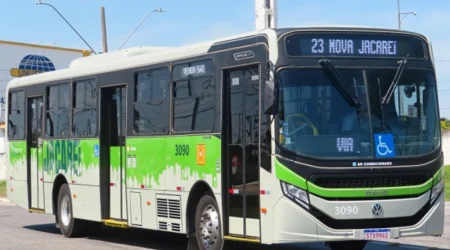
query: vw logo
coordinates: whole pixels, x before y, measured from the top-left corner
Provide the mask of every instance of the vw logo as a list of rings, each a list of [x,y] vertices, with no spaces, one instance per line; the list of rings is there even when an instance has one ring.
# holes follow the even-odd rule
[[[383,214],[383,209],[381,205],[377,203],[378,204],[374,204],[372,207],[372,214],[376,217],[377,217]]]

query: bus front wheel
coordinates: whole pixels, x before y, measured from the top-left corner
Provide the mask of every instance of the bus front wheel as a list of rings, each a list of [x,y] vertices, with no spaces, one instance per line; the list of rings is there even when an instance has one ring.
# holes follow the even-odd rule
[[[68,238],[76,237],[80,236],[83,230],[83,221],[73,218],[73,212],[71,194],[68,184],[63,184],[60,189],[58,196],[58,208],[57,213],[59,225],[61,231],[64,236]]]
[[[199,249],[204,249],[219,250],[223,248],[223,243],[224,243],[221,226],[221,221],[217,203],[213,197],[209,193],[205,193],[199,201],[197,205],[195,216],[195,233]]]
[[[350,249],[355,250],[362,250],[365,248],[367,241],[359,240],[355,240],[357,241],[339,241],[329,242],[327,243],[328,247],[332,250],[346,250]]]

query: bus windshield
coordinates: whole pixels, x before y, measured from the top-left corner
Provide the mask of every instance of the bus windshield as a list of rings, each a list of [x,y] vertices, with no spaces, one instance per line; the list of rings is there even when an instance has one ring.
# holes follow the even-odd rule
[[[389,100],[383,104],[382,99],[386,94],[396,74],[397,69],[337,69],[343,80],[341,83],[346,85],[346,92],[340,91],[337,85],[325,70],[319,68],[309,69],[284,69],[279,72],[280,96],[278,123],[279,123],[278,142],[283,148],[301,156],[320,158],[350,158],[365,159],[415,156],[428,153],[437,148],[439,144],[439,122],[435,80],[432,71],[417,69],[405,69]],[[358,101],[358,105],[354,105],[345,98],[345,93],[350,94],[353,99]]]

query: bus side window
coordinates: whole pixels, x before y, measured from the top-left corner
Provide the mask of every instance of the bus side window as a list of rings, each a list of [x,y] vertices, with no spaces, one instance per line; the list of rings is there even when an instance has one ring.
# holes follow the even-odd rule
[[[10,93],[9,95],[8,126],[9,126],[8,133],[8,139],[23,139],[25,134],[25,111],[24,113],[25,104],[24,91],[16,91]]]
[[[138,73],[136,77],[134,99],[134,134],[168,134],[169,130],[169,81],[169,69],[166,67]]]
[[[178,133],[205,132],[210,132],[217,131],[216,123],[217,119],[217,111],[216,86],[214,64],[212,60],[203,60],[201,61],[193,62],[175,65],[173,69],[173,129]]]
[[[70,87],[69,83],[64,83],[47,87],[46,123],[45,134],[46,137],[68,137],[70,129],[68,125],[70,121],[70,106],[69,102],[70,98]]]
[[[97,132],[97,86],[95,80],[91,79],[86,80],[78,81],[74,83],[73,105],[73,113],[72,134],[76,137],[88,137],[95,136]]]

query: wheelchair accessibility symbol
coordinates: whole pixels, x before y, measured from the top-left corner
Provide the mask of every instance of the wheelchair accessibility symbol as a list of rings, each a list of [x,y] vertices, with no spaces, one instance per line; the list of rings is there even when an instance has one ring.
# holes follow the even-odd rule
[[[392,134],[376,134],[375,133],[374,138],[376,149],[376,156],[379,157],[391,157],[395,156],[395,151],[393,138]]]
[[[94,146],[94,156],[97,157],[99,156],[99,146],[100,145],[96,144]]]

